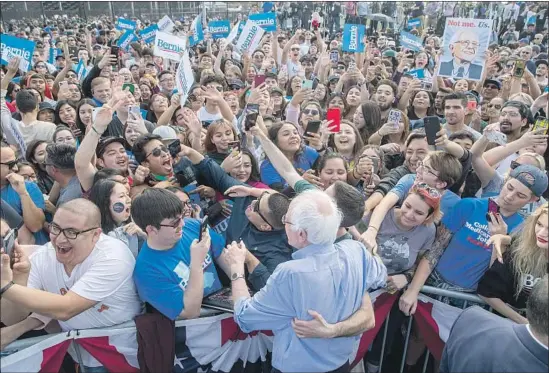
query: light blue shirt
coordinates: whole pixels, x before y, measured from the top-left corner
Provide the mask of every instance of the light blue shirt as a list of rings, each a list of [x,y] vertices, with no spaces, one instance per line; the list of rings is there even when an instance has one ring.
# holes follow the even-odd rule
[[[355,250],[352,245],[342,250],[350,240],[346,240],[336,248],[332,245],[310,245],[292,254],[293,260],[279,264],[262,289],[251,298],[240,298],[235,305],[234,319],[244,332],[250,332],[254,330],[272,330],[274,334],[272,358],[272,366],[285,373],[298,372],[324,372],[334,370],[348,362],[361,336],[326,339],[317,338],[301,339],[296,336],[291,324],[293,319],[312,320],[307,310],[314,310],[320,313],[329,324],[345,320],[360,308],[363,295],[367,290],[371,279],[382,277],[375,273],[374,261],[366,250]]]

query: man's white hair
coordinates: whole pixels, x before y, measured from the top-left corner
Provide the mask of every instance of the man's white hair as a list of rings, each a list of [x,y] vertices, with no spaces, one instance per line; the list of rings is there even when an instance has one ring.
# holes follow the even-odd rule
[[[333,199],[324,192],[319,190],[311,190],[302,193],[295,197],[290,206],[291,214],[289,218],[292,231],[304,230],[307,234],[307,239],[311,244],[322,245],[332,244],[335,240],[342,220],[342,215]]]

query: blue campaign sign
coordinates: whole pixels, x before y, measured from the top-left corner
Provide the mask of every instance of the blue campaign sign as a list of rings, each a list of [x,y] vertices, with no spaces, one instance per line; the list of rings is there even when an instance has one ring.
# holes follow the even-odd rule
[[[137,37],[132,30],[127,30],[120,38],[117,45],[122,49],[127,51],[128,50],[130,45],[133,41],[137,39]]]
[[[409,75],[419,79],[424,79],[425,77],[424,69],[414,69],[416,70],[411,70],[406,73],[406,75]]]
[[[208,30],[214,39],[225,38],[229,35],[230,31],[230,21],[228,20],[224,20],[220,21],[212,21],[208,23]]]
[[[421,26],[421,19],[419,18],[408,19],[408,28],[417,28]]]
[[[343,33],[342,46],[342,50],[345,52],[354,52],[361,53],[365,51],[365,46],[362,40],[365,34],[365,25],[345,24]]]
[[[132,31],[136,29],[136,22],[122,18],[118,18],[117,22],[116,23],[116,29],[121,30],[132,30]]]
[[[194,27],[193,32],[194,30],[194,34],[189,38],[189,42],[190,46],[193,46],[197,44],[201,41],[204,40],[204,36],[203,29],[201,21],[201,17],[200,15],[195,18],[195,19],[191,25],[191,27]]]
[[[422,40],[418,37],[417,37],[410,33],[401,30],[400,35],[400,43],[402,47],[413,51],[418,51],[422,49]]]
[[[85,65],[83,60],[81,59],[80,59],[78,64],[76,67],[75,71],[79,80],[81,80],[86,76],[88,72]]]
[[[32,57],[35,46],[35,42],[5,34],[0,34],[0,49],[1,63],[7,65],[12,56],[19,56],[22,60],[20,64],[20,68],[26,72],[32,65]]]
[[[152,24],[152,25],[140,31],[139,30],[139,35],[145,43],[153,43],[156,37],[156,33],[159,29],[157,24]]]
[[[62,49],[54,48],[50,48],[48,62],[53,65],[55,64],[55,60],[57,56],[62,55],[63,53]]]
[[[248,17],[250,21],[251,20],[254,21],[257,25],[261,26],[266,32],[275,32],[276,30],[276,14],[274,13],[259,13],[257,14],[253,14]]]

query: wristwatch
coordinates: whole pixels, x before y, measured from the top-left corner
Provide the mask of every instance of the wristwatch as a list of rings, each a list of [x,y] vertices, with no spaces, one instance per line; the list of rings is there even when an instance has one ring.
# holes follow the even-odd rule
[[[232,273],[231,276],[231,281],[233,281],[237,280],[241,278],[243,279],[245,278],[244,274],[240,273]]]

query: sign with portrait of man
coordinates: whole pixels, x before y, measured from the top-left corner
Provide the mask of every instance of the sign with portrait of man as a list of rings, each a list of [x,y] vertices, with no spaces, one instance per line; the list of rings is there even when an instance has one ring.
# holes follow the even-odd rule
[[[447,18],[443,39],[443,51],[438,69],[438,76],[448,77],[456,79],[464,79],[478,81],[481,79],[482,74],[485,64],[486,54],[489,44],[493,21],[488,19],[475,19]]]

